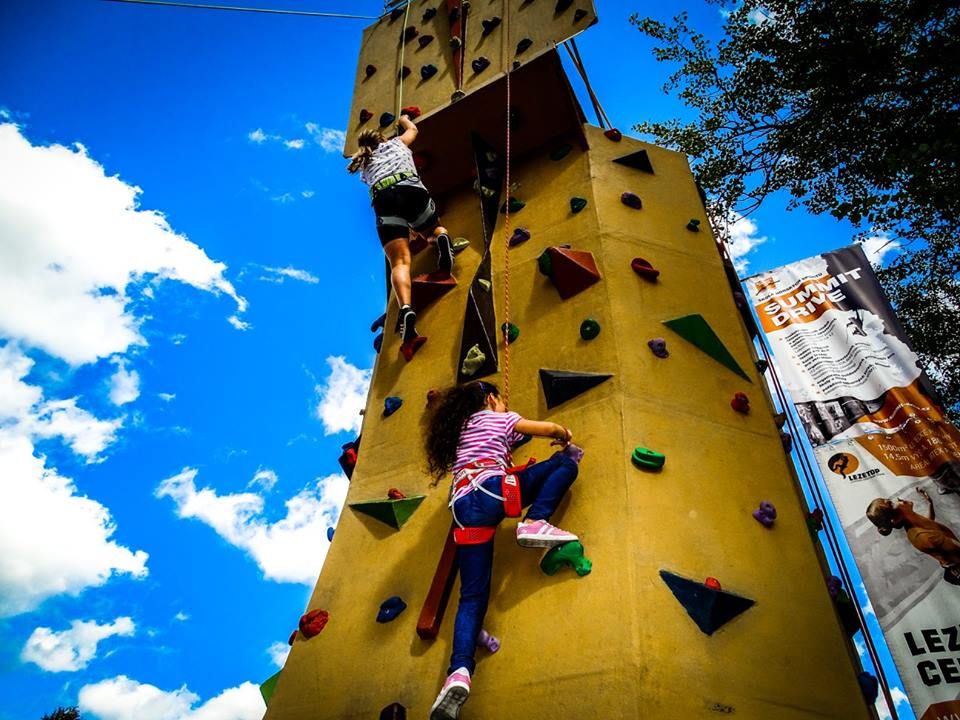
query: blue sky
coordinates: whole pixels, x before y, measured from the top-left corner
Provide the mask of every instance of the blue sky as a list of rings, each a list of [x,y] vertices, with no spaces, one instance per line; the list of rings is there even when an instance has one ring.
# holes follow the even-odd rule
[[[262,714],[257,685],[275,671],[327,550],[326,528],[334,524],[347,487],[336,461],[341,444],[353,438],[374,357],[368,324],[383,311],[383,265],[365,192],[339,157],[363,21],[129,6],[92,0],[6,0],[0,8],[0,444],[0,720],[34,720],[59,705],[81,704],[87,718],[245,720]],[[668,70],[652,61],[649,44],[626,20],[643,3],[597,0],[601,22],[577,40],[596,90],[612,120],[625,132],[642,119],[668,119],[684,111],[659,91]],[[734,230],[741,266],[751,273],[850,243],[851,227],[770,204]],[[722,20],[715,6],[665,1],[656,12],[661,19],[687,8],[694,26],[716,33]],[[380,0],[311,0],[299,8],[377,15]],[[608,62],[614,45],[629,61]],[[298,5],[260,0],[260,7]]]

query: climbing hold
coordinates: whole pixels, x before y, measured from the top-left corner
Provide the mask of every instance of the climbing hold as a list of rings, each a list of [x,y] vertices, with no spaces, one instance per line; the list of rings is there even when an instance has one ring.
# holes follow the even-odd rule
[[[639,196],[631,192],[623,192],[620,197],[621,203],[627,206],[638,210],[642,208],[642,202]]]
[[[700,229],[699,225],[700,227],[701,220],[693,218],[689,220],[688,224],[686,225],[686,229],[697,233]]]
[[[635,169],[650,173],[654,172],[653,168],[646,150],[641,149],[627,155],[614,159],[613,162]]]
[[[428,34],[426,35],[421,35],[418,39],[418,44],[421,49],[425,48],[428,45],[434,40],[434,36]]]
[[[746,304],[746,298],[743,293],[735,290],[732,294],[736,307],[741,310],[745,308]]]
[[[616,142],[620,142],[622,139],[622,133],[618,129],[614,128],[610,128],[604,132],[605,137],[610,140]]]
[[[263,698],[265,705],[269,705],[271,699],[275,689],[282,670],[277,672],[260,685],[260,693]]]
[[[515,197],[510,197],[509,202],[502,205],[500,210],[501,214],[505,214],[508,208],[510,213],[517,213],[525,207],[526,203]]]
[[[398,7],[391,11],[390,18],[391,22],[395,21],[404,15],[404,7]]]
[[[559,14],[567,10],[572,4],[574,0],[558,0],[555,7],[555,13]]]
[[[665,325],[686,340],[745,380],[750,381],[749,378],[726,347],[701,314],[692,314],[670,320],[662,321]]]
[[[448,273],[442,272],[435,272],[416,276],[412,279],[412,303],[417,312],[422,312],[431,304],[456,287],[457,283],[456,279]]]
[[[613,374],[580,372],[548,369],[540,369],[539,374],[548,408],[552,408],[565,402],[601,384],[612,377]]]
[[[366,109],[361,109],[359,116],[360,124],[365,123],[370,120],[374,116],[371,112]]]
[[[459,253],[466,249],[470,245],[470,241],[466,238],[458,237],[453,239],[452,243],[452,247],[454,254]]]
[[[599,323],[595,320],[591,318],[587,318],[581,323],[580,332],[581,337],[585,340],[591,340],[595,338],[599,335],[601,329]]]
[[[485,57],[481,56],[473,60],[471,64],[474,73],[480,73],[487,68],[490,64],[490,60]]]
[[[588,14],[588,12],[582,8],[578,8],[574,14],[574,23],[578,22],[585,18]]]
[[[757,509],[752,512],[752,516],[765,527],[769,528],[773,526],[777,516],[776,510],[772,503],[766,501],[762,501]]]
[[[812,511],[807,513],[806,517],[806,521],[808,528],[812,534],[816,535],[819,531],[823,529],[823,512],[820,508],[816,508]]]
[[[425,498],[424,494],[397,499],[379,499],[349,503],[349,507],[355,511],[372,517],[396,529],[400,529],[409,519]]]
[[[485,630],[482,629],[478,635],[477,642],[477,647],[483,647],[492,654],[498,652],[501,646],[500,640]]]
[[[531,234],[528,229],[518,227],[514,231],[509,241],[509,247],[514,247],[527,241],[531,238]]]
[[[707,635],[711,635],[721,627],[751,607],[755,601],[675,574],[661,569],[660,576],[697,626]]]
[[[520,330],[513,322],[501,324],[501,330],[509,343],[512,344],[516,342],[520,334]]]
[[[288,639],[288,645],[293,646],[299,634],[299,630],[294,629]]]
[[[462,46],[462,42],[460,38],[455,36],[450,39],[449,44],[450,48],[454,51],[459,50]]]
[[[580,197],[574,197],[570,199],[570,204],[571,212],[575,214],[583,210],[587,205],[587,199]]]
[[[468,351],[462,362],[461,371],[463,375],[471,377],[477,373],[486,361],[486,355],[481,349],[478,344],[474,344]]]
[[[569,144],[564,144],[557,147],[550,152],[550,159],[554,161],[558,161],[562,159],[567,156],[572,149],[572,146]]]
[[[396,412],[401,407],[403,402],[401,398],[396,396],[390,396],[384,399],[384,405],[383,416],[388,417]]]
[[[757,360],[755,364],[758,372],[762,374],[765,373],[769,366],[769,364],[767,360],[761,358]]]
[[[737,412],[743,414],[748,414],[750,409],[748,396],[741,392],[736,392],[730,403],[731,407]]]
[[[335,530],[333,526],[327,528],[327,532],[326,534],[328,541],[328,542],[332,542],[332,540],[334,536]]]
[[[856,608],[849,595],[843,587],[842,581],[835,576],[830,576],[827,581],[827,587],[831,597],[834,601],[842,625],[849,636],[852,636],[861,629],[861,625]]]
[[[780,436],[784,451],[789,454],[792,450],[792,436],[787,432],[781,430]]]
[[[329,615],[327,611],[320,609],[315,609],[304,614],[299,621],[299,633],[306,639],[310,639],[318,634],[323,630],[329,619]]]
[[[402,705],[398,703],[393,703],[385,708],[380,712],[379,720],[407,720],[406,708]]]
[[[665,358],[669,357],[669,351],[667,350],[665,338],[655,338],[648,341],[648,346],[657,357],[665,359]]]
[[[411,119],[415,119],[421,115],[421,111],[419,106],[411,106],[413,105],[404,107],[401,111],[401,115],[407,115]]]
[[[877,678],[867,671],[863,671],[858,674],[858,681],[865,700],[868,705],[873,705],[877,700],[879,692],[879,683]]]
[[[395,121],[395,117],[392,113],[388,112],[384,112],[379,119],[379,124],[381,128],[386,127],[390,125]]]
[[[402,38],[402,42],[406,43],[413,39],[417,37],[419,33],[415,26],[409,26],[403,31]]]
[[[477,278],[477,282],[486,292],[490,292],[492,288],[492,284],[491,281],[484,278]]]
[[[515,70],[519,69],[521,66],[521,64],[519,60],[514,60],[512,64],[512,69]]]
[[[592,562],[584,556],[584,547],[579,541],[571,541],[555,547],[548,551],[540,563],[541,570],[549,576],[553,576],[559,570],[564,567],[570,567],[581,577],[588,575],[592,569]]]
[[[338,460],[342,470],[349,480],[352,476],[358,457],[360,439],[359,436],[356,440],[346,443],[341,446],[342,452]]]
[[[378,355],[382,347],[383,338],[383,334],[382,332],[375,336],[373,342],[373,346],[376,352]]]
[[[377,623],[386,623],[393,620],[406,609],[407,605],[399,596],[392,596],[381,603],[376,619]]]
[[[411,74],[411,70],[409,66],[403,66],[399,72],[398,70],[398,79],[402,80],[407,78]]]
[[[581,251],[558,247],[550,247],[544,253],[548,259],[541,261],[543,254],[538,261],[538,267],[542,273],[550,277],[558,291],[561,298],[565,300],[575,295],[600,281],[601,277],[597,268],[593,255],[587,251]]]
[[[419,335],[401,344],[400,348],[400,352],[408,363],[410,362],[414,356],[427,341],[427,337]]]
[[[422,80],[427,80],[432,77],[438,72],[438,68],[435,65],[430,64],[421,66],[420,73]]]
[[[430,7],[425,10],[422,18],[422,22],[425,23],[432,19],[436,16],[437,12],[437,8]]]
[[[517,45],[515,54],[519,55],[523,53],[533,45],[533,40],[529,38],[524,38],[519,41]]]
[[[379,329],[384,328],[386,317],[386,313],[384,313],[380,316],[371,324],[370,329],[371,332],[375,332]]]
[[[500,17],[495,16],[491,18],[482,20],[481,24],[482,26],[482,36],[487,36],[500,25],[502,21]]]
[[[376,65],[368,64],[365,68],[365,78],[369,78],[374,75],[377,71]]]
[[[654,268],[650,262],[642,258],[634,258],[631,262],[631,267],[635,273],[648,280],[654,281],[658,278],[660,271]]]
[[[720,583],[716,578],[708,576],[704,581],[704,586],[714,590],[722,590],[722,587]]]
[[[656,451],[641,447],[636,447],[633,451],[631,457],[633,464],[639,468],[651,470],[658,470],[662,468],[665,463],[665,455]]]

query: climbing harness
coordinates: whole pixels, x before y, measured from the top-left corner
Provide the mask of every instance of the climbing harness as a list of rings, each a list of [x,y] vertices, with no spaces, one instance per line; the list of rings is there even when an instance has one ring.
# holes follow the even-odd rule
[[[459,545],[479,544],[490,541],[494,536],[497,527],[466,527],[456,516],[455,503],[472,492],[479,491],[503,503],[506,517],[519,517],[522,512],[522,501],[517,473],[533,464],[534,460],[530,459],[526,465],[507,467],[500,461],[493,459],[479,459],[468,464],[456,472],[451,488],[450,499],[448,504],[456,526],[453,531],[455,543]],[[495,470],[503,473],[501,487],[501,496],[484,487],[478,478],[484,471]]]
[[[404,180],[417,177],[413,172],[407,171],[403,171],[383,178],[375,183],[370,188],[371,197],[378,192],[394,185],[395,185]]]

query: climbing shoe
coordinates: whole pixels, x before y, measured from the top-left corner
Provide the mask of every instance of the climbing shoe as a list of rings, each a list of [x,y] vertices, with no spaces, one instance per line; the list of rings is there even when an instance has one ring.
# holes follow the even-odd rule
[[[449,236],[444,233],[437,236],[438,260],[438,271],[448,273],[452,271],[454,263],[453,247]]]
[[[399,331],[401,336],[402,342],[406,343],[414,339],[418,334],[415,326],[416,320],[416,313],[410,305],[402,306],[399,313]]]
[[[521,547],[552,548],[561,544],[579,540],[577,536],[554,526],[545,520],[537,520],[519,524],[517,528],[517,542]]]
[[[438,696],[431,709],[430,720],[456,720],[459,716],[460,710],[468,698],[470,693],[471,682],[470,673],[465,667],[461,667],[448,676]]]

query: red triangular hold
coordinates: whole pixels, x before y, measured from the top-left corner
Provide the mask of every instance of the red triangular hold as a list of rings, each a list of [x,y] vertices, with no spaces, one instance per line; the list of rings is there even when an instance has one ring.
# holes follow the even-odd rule
[[[568,299],[601,280],[592,252],[555,247],[547,249],[552,263],[552,279],[562,299]]]
[[[413,357],[422,346],[427,342],[427,336],[418,335],[412,339],[401,344],[400,351],[407,362],[411,361]]]
[[[412,281],[412,303],[415,310],[420,312],[458,285],[456,279],[448,273],[442,272],[435,272],[417,276]]]

